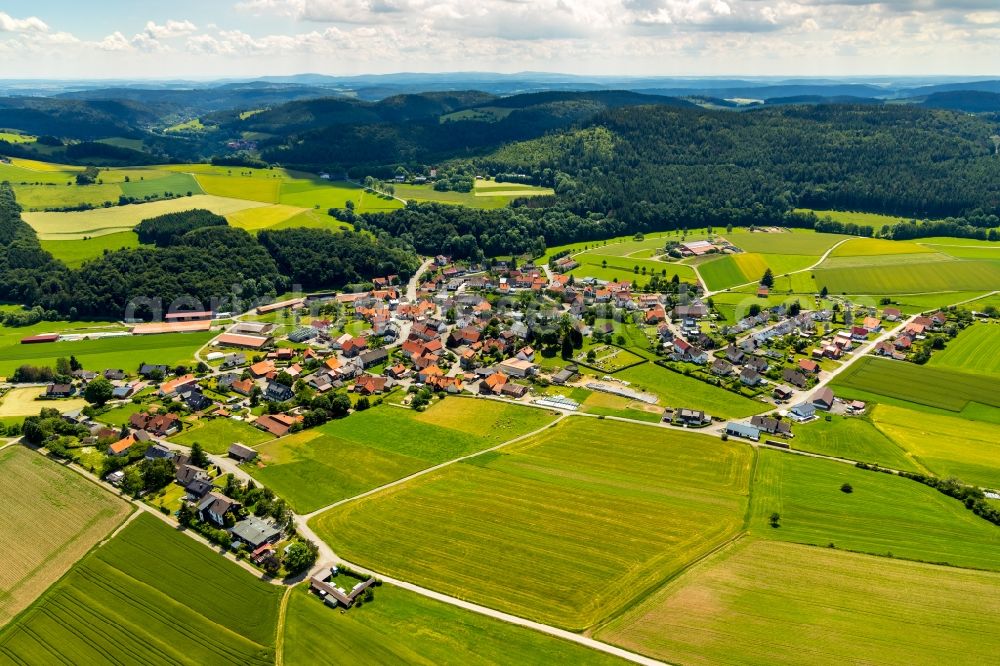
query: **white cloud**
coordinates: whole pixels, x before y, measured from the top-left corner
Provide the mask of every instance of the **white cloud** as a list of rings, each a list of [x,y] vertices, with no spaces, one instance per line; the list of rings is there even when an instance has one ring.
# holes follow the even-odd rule
[[[191,21],[185,20],[181,21],[171,20],[167,20],[165,24],[159,25],[152,21],[147,22],[145,28],[145,33],[150,37],[157,40],[168,39],[190,35],[197,31],[197,27]]]
[[[132,45],[129,41],[119,30],[105,37],[103,40],[96,43],[97,48],[106,51],[116,52],[132,50]]]
[[[15,33],[42,32],[48,32],[49,26],[39,18],[33,16],[23,19],[19,19],[12,17],[4,12],[0,12],[0,32]]]

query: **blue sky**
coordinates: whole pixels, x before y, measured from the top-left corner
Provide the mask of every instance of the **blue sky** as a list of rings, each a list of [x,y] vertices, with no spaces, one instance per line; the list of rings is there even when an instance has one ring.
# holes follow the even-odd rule
[[[475,70],[511,72],[530,70],[599,74],[676,75],[743,75],[1000,74],[1000,0],[201,0],[173,0],[169,3],[102,0],[95,2],[0,0],[0,77],[87,78],[199,78],[316,72],[332,74]]]

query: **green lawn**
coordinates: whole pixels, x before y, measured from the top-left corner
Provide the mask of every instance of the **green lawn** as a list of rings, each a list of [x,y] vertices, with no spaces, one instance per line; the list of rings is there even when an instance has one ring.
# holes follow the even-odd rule
[[[344,419],[330,422],[318,428],[303,431],[259,446],[260,465],[248,467],[248,472],[288,501],[297,512],[306,513],[385,484],[436,464],[491,447],[541,427],[554,419],[548,411],[491,401],[452,397],[434,405],[422,413],[387,405],[356,413]]]
[[[861,470],[847,464],[764,450],[760,452],[753,489],[751,534],[758,537],[827,547],[831,542],[839,549],[882,555],[892,553],[895,557],[959,566],[1000,570],[1000,529],[966,509],[962,503],[918,482],[887,474]],[[769,518],[774,511],[780,514],[780,528],[770,527]],[[854,488],[852,493],[843,493],[841,487],[846,481]]]
[[[184,446],[191,446],[196,442],[200,443],[206,452],[212,454],[224,454],[233,443],[241,443],[248,446],[253,446],[274,438],[271,435],[249,424],[229,418],[201,418],[191,427],[185,428],[182,432],[172,437],[171,441]]]
[[[131,415],[143,411],[146,407],[141,404],[135,404],[130,402],[122,406],[113,408],[95,418],[101,422],[116,427],[120,427],[129,422]]]
[[[948,341],[945,349],[934,352],[928,364],[929,366],[948,368],[974,374],[982,374],[1000,377],[1000,354],[997,353],[1000,348],[1000,325],[985,323],[970,326],[959,333],[955,339]]]
[[[278,608],[283,588],[256,581],[251,575],[198,542],[180,534],[152,516],[142,514],[113,539],[87,556],[28,610],[0,634],[0,652],[9,663],[218,663],[273,664]]]
[[[61,240],[40,240],[42,248],[72,268],[80,267],[85,261],[103,256],[104,252],[130,248],[135,248],[139,246],[138,235],[133,231],[124,231],[85,239]]]
[[[752,448],[699,435],[593,418],[573,417],[537,436],[497,452],[488,453],[326,512],[310,522],[319,535],[348,560],[451,594],[522,616],[579,631],[614,613],[644,591],[658,585],[685,564],[728,539],[743,526]]]
[[[1000,604],[996,594],[1000,581],[996,573],[964,570],[796,545],[744,540],[692,569],[639,606],[598,633],[597,638],[677,664],[857,664],[874,662],[931,666],[955,660],[957,646],[961,646],[960,662],[989,663],[1000,648],[1000,634],[994,629],[1000,618]]]
[[[742,396],[651,363],[648,363],[621,371],[615,378],[631,382],[633,389],[655,393],[660,396],[660,404],[666,406],[700,409],[711,415],[726,418],[744,417],[763,412],[768,409],[769,405]]]
[[[179,363],[193,363],[193,353],[216,333],[181,333],[113,338],[23,345],[19,343],[20,337],[34,334],[24,329],[14,329],[24,334],[0,338],[0,375],[10,375],[19,365],[26,364],[54,366],[56,358],[74,355],[86,369],[97,371],[112,368],[134,372],[142,362],[172,365]],[[64,324],[52,328],[58,331],[69,328]]]
[[[850,417],[838,415],[830,415],[830,422],[823,417],[813,422],[793,426],[794,438],[789,441],[793,449],[820,453],[825,455],[878,464],[893,469],[912,471],[926,471],[907,456],[903,449],[886,436],[866,417]]]
[[[284,643],[284,663],[289,664],[325,663],[335,654],[338,660],[382,664],[435,664],[460,663],[468,666],[507,663],[547,665],[554,664],[607,664],[624,663],[614,657],[539,633],[461,609],[386,584],[377,589],[375,601],[343,614],[327,607],[317,598],[300,588],[292,592],[287,612]]]

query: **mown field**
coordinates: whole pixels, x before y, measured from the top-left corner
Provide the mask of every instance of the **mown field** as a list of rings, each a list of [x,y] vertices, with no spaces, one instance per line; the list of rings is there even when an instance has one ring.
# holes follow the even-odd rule
[[[829,217],[833,220],[847,224],[851,223],[863,226],[871,226],[877,229],[886,224],[891,225],[903,221],[901,217],[872,213],[830,210],[811,210],[820,218]],[[808,212],[811,209],[796,209],[796,211],[804,211]]]
[[[249,424],[229,418],[216,418],[206,419],[202,418],[192,427],[187,427],[180,433],[172,437],[171,441],[184,446],[191,446],[197,441],[208,454],[224,454],[233,443],[241,443],[247,446],[253,446],[274,438],[271,435]]]
[[[933,353],[927,365],[957,370],[974,374],[1000,376],[1000,326],[991,324],[977,324],[964,329],[953,339],[948,341],[945,349]]]
[[[1000,614],[996,591],[1000,586],[1000,574],[951,568],[796,545],[744,540],[693,568],[650,599],[598,633],[600,639],[674,663],[693,664],[745,663],[791,664],[884,663],[936,665],[957,659],[964,663],[989,663],[1000,646],[1000,635],[994,630]]]
[[[9,376],[19,366],[24,364],[54,366],[57,357],[75,356],[87,370],[102,371],[109,368],[135,371],[142,362],[167,364],[171,366],[181,363],[193,363],[193,355],[195,351],[213,337],[215,333],[180,333],[144,336],[134,336],[65,342],[21,345],[19,341],[21,337],[34,334],[26,329],[15,329],[15,335],[0,337],[0,376]],[[54,330],[59,331],[66,327],[65,323],[57,322]]]
[[[959,413],[970,402],[978,402],[1000,408],[1000,393],[996,389],[996,381],[994,377],[969,374],[941,367],[920,366],[915,364],[874,357],[862,358],[834,379],[833,388],[851,396],[854,390]]]
[[[53,584],[97,543],[122,522],[131,510],[130,506],[69,469],[21,446],[13,445],[0,450],[0,469],[4,482],[0,487],[0,533],[6,535],[4,565],[0,567],[0,627],[5,624]]]
[[[810,423],[800,424],[793,427],[794,437],[790,442],[792,448],[847,459],[878,464],[893,469],[912,471],[926,471],[912,461],[900,446],[886,436],[866,417],[850,417],[839,415],[830,415],[830,422],[824,417]]]
[[[826,547],[833,543],[836,548],[884,556],[890,553],[895,557],[964,567],[1000,570],[1000,529],[966,509],[962,503],[918,482],[892,475],[861,470],[847,464],[764,450],[759,453],[752,497],[751,534],[757,537]],[[773,528],[768,520],[774,512],[780,514],[780,527]],[[854,491],[846,494],[840,489],[844,483],[850,483]]]
[[[664,406],[700,409],[711,415],[726,418],[735,418],[748,416],[766,411],[768,404],[752,400],[726,390],[656,365],[652,363],[648,363],[621,371],[615,378],[631,382],[633,389],[652,392],[660,396],[660,404]]]
[[[953,260],[922,263],[912,263],[831,268],[820,267],[814,270],[816,285],[825,286],[831,293],[856,294],[901,294],[946,291],[984,291],[995,289],[1000,282],[1000,261]]]
[[[909,254],[930,253],[934,250],[916,244],[882,239],[855,237],[834,249],[831,253],[830,257],[848,257],[852,256],[875,257],[884,257],[888,255],[900,254],[904,255]]]
[[[880,429],[905,449],[926,468],[942,478],[956,477],[967,483],[1000,489],[1000,424],[968,420],[960,417],[926,413],[891,405],[877,405],[873,413],[873,419]]]
[[[68,266],[74,268],[81,266],[85,261],[103,256],[104,252],[128,248],[134,248],[139,246],[138,235],[133,231],[123,231],[86,239],[64,240],[40,240],[43,249]]]
[[[51,401],[43,401],[37,400],[45,393],[45,386],[37,387],[12,388],[0,397],[0,418],[37,415],[43,407],[55,407],[63,411],[68,411],[82,408],[88,404],[82,397],[76,397]]]
[[[811,230],[793,229],[782,233],[752,232],[741,230],[736,230],[732,233],[722,233],[723,237],[746,252],[750,252],[795,255],[820,256],[839,241],[852,238],[846,235],[817,233]]]
[[[456,663],[485,666],[501,663],[534,664],[545,666],[552,664],[616,664],[624,662],[603,653],[423,597],[386,584],[377,589],[375,601],[343,614],[324,606],[321,601],[301,588],[294,591],[288,603],[284,642],[284,664],[326,663],[334,655],[346,662],[390,664],[433,664]]]
[[[86,557],[0,635],[0,653],[9,663],[213,663],[273,664],[279,601],[284,588],[255,580],[251,574],[148,514],[140,515],[113,539]]]
[[[307,513],[398,479],[441,462],[479,451],[540,428],[555,418],[552,414],[543,410],[472,398],[449,398],[420,413],[388,405],[354,414],[348,419],[339,420],[258,446],[261,461],[255,466],[248,466],[247,471],[287,500],[298,513]]]
[[[727,255],[698,265],[698,270],[710,290],[724,289],[746,283],[759,281],[769,267],[776,277],[806,268],[816,262],[815,256],[802,255],[746,253]]]
[[[565,421],[537,436],[497,452],[487,453],[324,513],[310,521],[317,533],[345,558],[422,585],[533,619],[580,631],[616,611],[645,590],[657,585],[687,562],[728,539],[741,528],[745,514],[752,449],[696,435],[619,422],[577,417]]]

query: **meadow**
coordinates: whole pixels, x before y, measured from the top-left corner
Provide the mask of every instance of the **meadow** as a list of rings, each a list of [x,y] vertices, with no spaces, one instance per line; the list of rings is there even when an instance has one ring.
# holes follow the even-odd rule
[[[816,284],[834,293],[853,294],[900,294],[951,291],[984,291],[995,289],[1000,282],[1000,262],[979,260],[955,260],[828,268],[821,266],[814,270]]]
[[[80,561],[72,571],[44,594],[31,608],[0,634],[0,656],[13,663],[213,663],[273,664],[279,603],[283,588],[255,580],[248,572],[146,513],[140,515],[114,538]]]
[[[249,424],[229,418],[200,418],[193,427],[186,428],[171,438],[171,442],[190,447],[197,441],[207,453],[219,455],[224,454],[233,443],[241,443],[248,446],[260,444],[273,438],[271,435]]]
[[[436,464],[491,447],[542,427],[553,420],[553,414],[544,410],[472,398],[448,398],[421,413],[388,405],[356,413],[347,419],[333,421],[321,426],[257,446],[261,461],[247,469],[255,478],[286,499],[298,513],[307,513],[380,486]]]
[[[507,663],[547,665],[552,664],[617,664],[623,662],[603,653],[430,599],[389,585],[377,588],[375,601],[342,615],[323,605],[322,601],[300,588],[291,593],[286,617],[283,661],[288,664],[324,663],[336,654],[339,660],[365,663],[433,665],[447,663],[459,663],[471,666]]]
[[[838,549],[937,563],[1000,571],[1000,529],[965,508],[964,504],[918,482],[893,475],[862,470],[847,464],[821,460],[763,449],[759,454],[752,494],[750,533],[755,537],[827,547],[832,543]],[[770,526],[771,513],[780,514],[780,528]],[[851,484],[854,492],[846,493],[840,489],[845,482]]]
[[[672,407],[685,407],[704,410],[708,414],[725,418],[735,418],[748,416],[766,411],[768,405],[742,396],[651,363],[648,363],[621,371],[615,378],[631,382],[633,389],[652,392],[660,396],[660,404]]]
[[[317,533],[345,558],[440,591],[529,618],[579,631],[615,612],[695,558],[729,539],[743,526],[752,454],[751,448],[696,435],[626,423],[576,417],[565,420],[541,434],[495,452],[489,452],[324,513],[310,521]]]
[[[818,233],[811,230],[799,229],[792,229],[785,232],[776,233],[760,232],[752,232],[744,230],[736,230],[732,233],[723,233],[722,236],[745,252],[811,256],[819,257],[840,241],[852,238],[846,235]]]
[[[106,251],[139,247],[138,235],[132,230],[97,236],[86,239],[64,240],[40,240],[42,249],[48,252],[71,268],[76,268],[82,265],[85,261],[103,256]]]
[[[933,353],[927,365],[931,367],[941,367],[979,375],[991,375],[1000,377],[1000,356],[997,352],[1000,348],[1000,326],[986,323],[970,326],[963,330],[953,339],[947,342],[946,348]]]
[[[792,448],[847,459],[878,464],[892,469],[922,472],[927,470],[914,463],[902,448],[884,434],[866,417],[850,417],[839,415],[830,415],[829,421],[824,417],[809,423],[800,424],[793,427],[794,438],[790,441]]]
[[[889,240],[872,238],[855,237],[837,247],[831,252],[830,257],[848,257],[852,256],[875,257],[882,257],[899,254],[903,255],[925,253],[933,253],[931,249],[915,244]]]
[[[56,402],[37,400],[45,393],[45,386],[35,387],[12,388],[0,397],[0,418],[37,415],[43,407],[56,407],[62,411],[67,411],[84,408],[88,403],[81,397],[62,399]]]
[[[745,253],[727,255],[698,265],[698,270],[710,290],[719,290],[760,280],[769,267],[776,277],[804,269],[816,262],[815,256],[805,255]]]
[[[193,353],[214,336],[212,332],[186,333],[123,337],[23,345],[19,343],[20,337],[34,334],[26,329],[15,329],[18,333],[0,338],[0,376],[10,376],[18,366],[25,364],[53,367],[57,358],[75,356],[86,369],[100,371],[108,368],[135,371],[142,362],[171,365],[193,363]],[[57,331],[73,332],[62,323],[62,327],[53,327]]]
[[[956,477],[967,483],[1000,489],[1000,424],[968,420],[960,417],[926,413],[891,405],[880,404],[875,407],[872,417],[879,429],[895,441],[931,472],[943,478]]]
[[[872,213],[830,210],[811,210],[821,219],[829,216],[832,220],[848,224],[854,224],[862,226],[871,226],[877,229],[884,225],[891,225],[905,220],[901,217]],[[797,212],[809,212],[811,209],[796,209]]]
[[[969,402],[977,402],[1000,408],[1000,392],[996,391],[995,378],[975,375],[940,367],[919,366],[915,364],[865,356],[836,377],[832,385],[835,390],[850,395],[855,391],[884,396],[920,405],[956,412],[961,412]]]
[[[1000,574],[950,568],[797,545],[744,540],[696,566],[654,596],[598,633],[597,638],[674,663],[695,664],[744,663],[796,664],[866,663],[870,662],[935,665],[956,659],[956,647],[961,646],[960,660],[969,663],[989,662],[1000,647],[1000,638],[994,628],[1000,617],[1000,601],[996,600]]]
[[[696,283],[697,279],[695,272],[691,266],[680,263],[607,254],[603,254],[603,248],[595,248],[579,254],[573,258],[581,265],[568,273],[578,279],[588,277],[607,282],[635,282],[640,285],[645,285],[654,274],[669,280],[676,274],[681,281]]]
[[[128,505],[73,471],[17,444],[0,450],[0,469],[4,482],[0,488],[0,532],[8,537],[4,565],[0,569],[0,626],[5,624],[40,595],[100,540],[124,520],[131,510]]]

